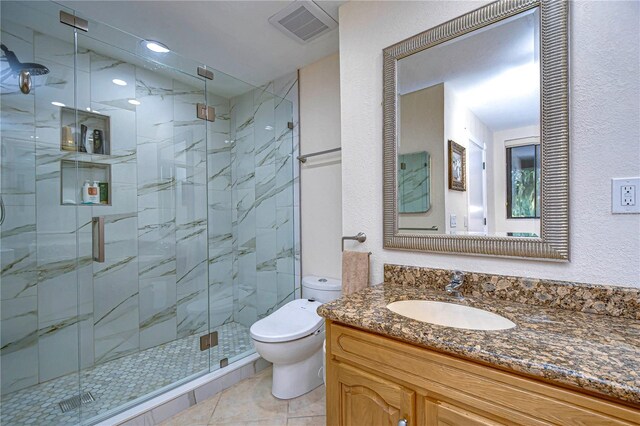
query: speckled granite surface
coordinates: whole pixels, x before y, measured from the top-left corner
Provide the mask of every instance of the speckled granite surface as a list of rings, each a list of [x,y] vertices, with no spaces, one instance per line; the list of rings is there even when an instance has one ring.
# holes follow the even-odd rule
[[[385,284],[372,287],[321,306],[317,312],[325,318],[411,343],[534,376],[542,377],[551,381],[610,396],[640,406],[640,320],[520,304],[510,301],[469,296],[459,302],[443,292],[407,285]],[[478,331],[450,328],[417,321],[395,314],[385,307],[395,300],[424,299],[464,304],[499,314],[518,324],[514,329],[498,331]]]
[[[588,284],[479,273],[466,271],[462,291],[464,295],[484,298],[491,297],[525,304],[566,309],[583,312],[630,318],[640,320],[640,288]],[[384,264],[384,279],[386,283],[391,283],[414,286],[422,288],[442,289],[450,280],[451,270]]]

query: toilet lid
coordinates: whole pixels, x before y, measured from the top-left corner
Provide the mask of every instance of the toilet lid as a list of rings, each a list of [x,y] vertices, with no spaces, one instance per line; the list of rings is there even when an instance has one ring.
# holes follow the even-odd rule
[[[250,329],[251,338],[261,342],[281,342],[290,341],[304,337],[311,334],[321,327],[324,319],[316,313],[316,309],[321,306],[320,302],[303,299],[298,299],[290,302],[283,306],[273,313],[253,324]]]
[[[303,287],[319,290],[332,291],[338,291],[342,289],[342,281],[340,280],[329,278],[313,276],[305,276],[302,281]]]

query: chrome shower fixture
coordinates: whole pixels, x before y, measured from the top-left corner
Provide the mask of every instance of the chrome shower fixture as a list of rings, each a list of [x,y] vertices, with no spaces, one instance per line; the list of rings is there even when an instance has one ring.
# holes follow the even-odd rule
[[[19,87],[22,93],[26,94],[30,93],[32,86],[31,76],[36,76],[48,74],[50,71],[46,66],[36,63],[21,63],[14,52],[10,50],[4,44],[0,44],[0,48],[2,51],[3,55],[0,59],[8,63],[9,67],[0,73],[0,82],[3,82],[12,76],[15,75],[19,77]]]

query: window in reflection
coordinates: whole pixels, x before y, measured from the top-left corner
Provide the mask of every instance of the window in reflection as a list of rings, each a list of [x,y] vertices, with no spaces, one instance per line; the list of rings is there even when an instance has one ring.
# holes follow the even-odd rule
[[[507,148],[507,215],[509,219],[526,218],[540,218],[540,144],[532,144]]]

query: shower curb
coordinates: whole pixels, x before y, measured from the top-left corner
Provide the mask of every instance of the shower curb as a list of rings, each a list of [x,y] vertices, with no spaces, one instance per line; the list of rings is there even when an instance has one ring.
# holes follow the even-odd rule
[[[253,354],[228,366],[207,374],[159,395],[132,408],[96,424],[96,426],[130,426],[155,425],[203,401],[245,379],[251,377],[271,365],[257,354]]]

